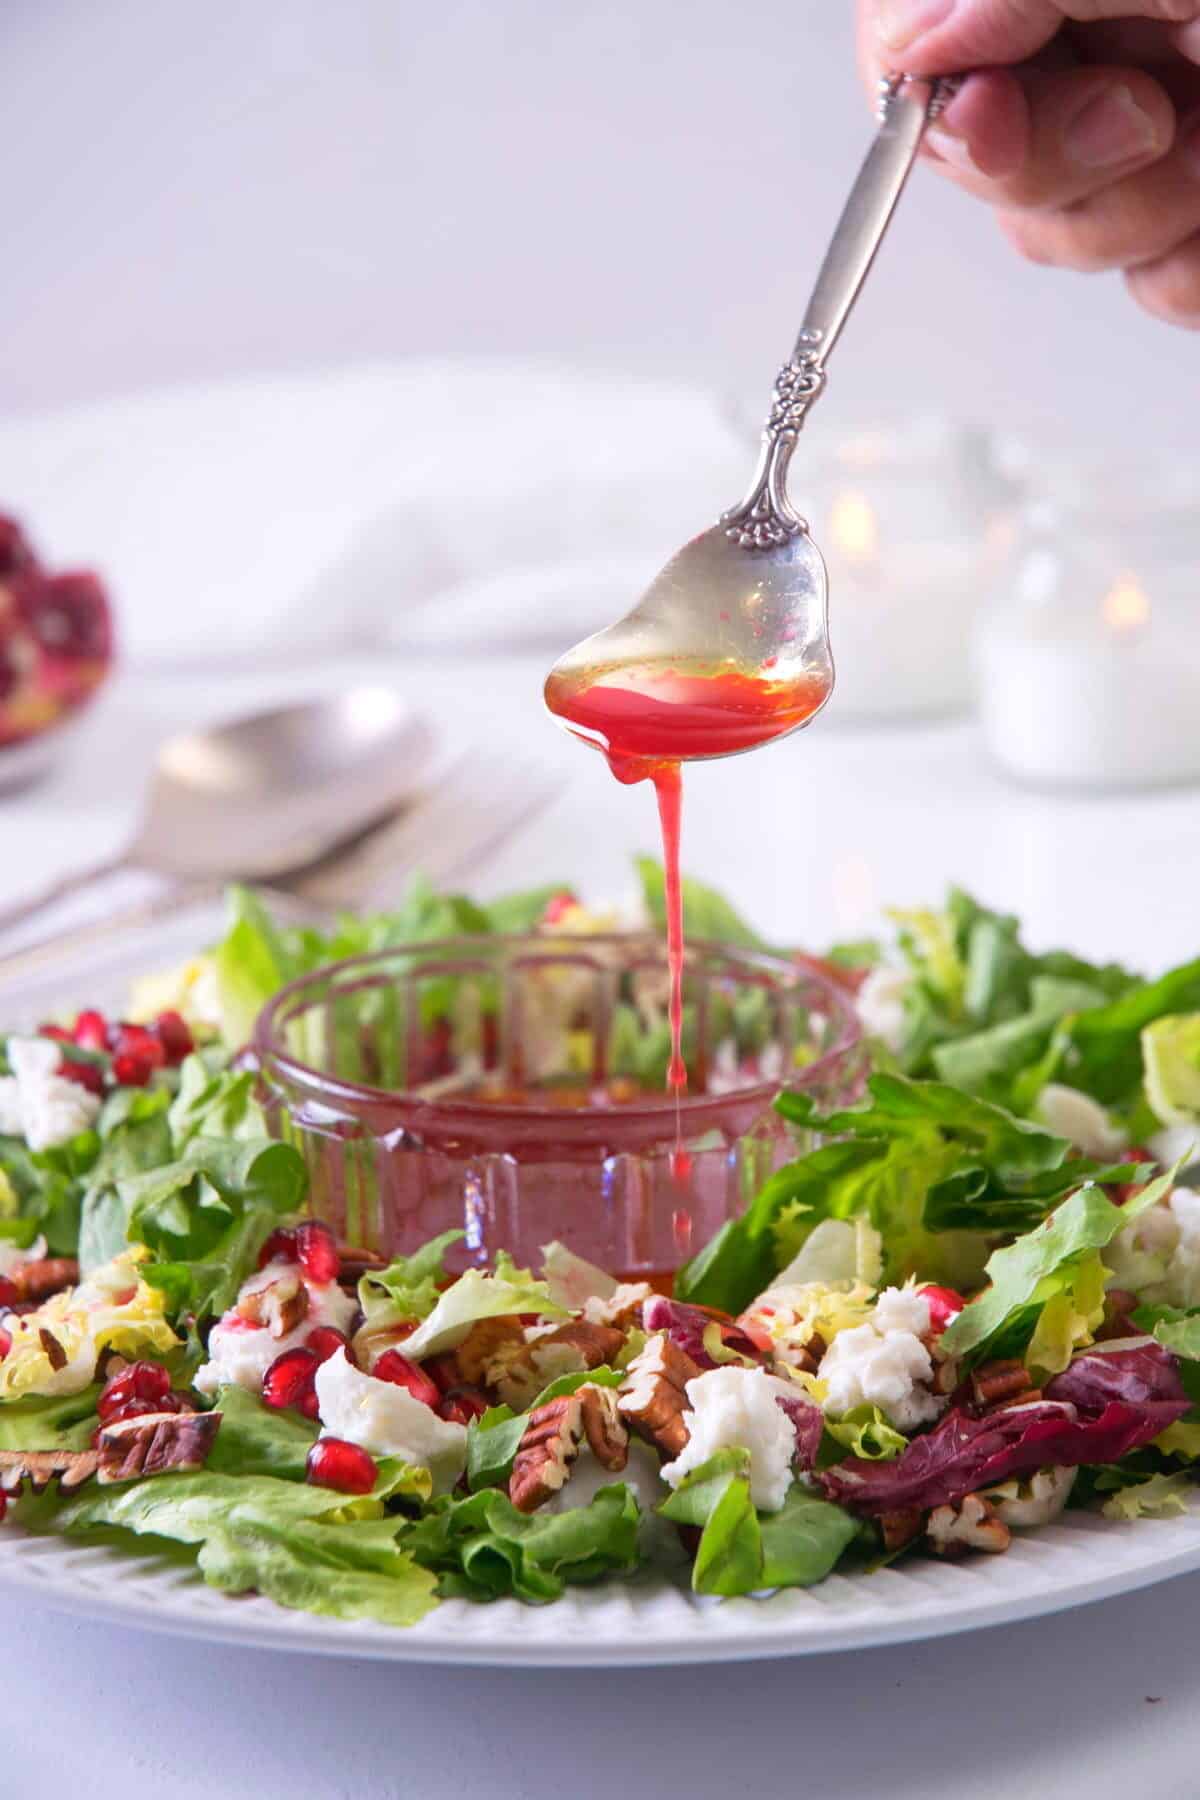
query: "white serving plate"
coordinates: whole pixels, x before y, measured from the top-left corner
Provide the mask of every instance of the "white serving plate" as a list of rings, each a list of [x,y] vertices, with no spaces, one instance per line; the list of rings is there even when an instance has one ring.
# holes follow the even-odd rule
[[[1053,1526],[1016,1538],[1007,1554],[947,1564],[915,1558],[870,1574],[835,1575],[814,1589],[727,1601],[699,1599],[661,1575],[574,1589],[548,1608],[446,1601],[418,1626],[405,1630],[287,1611],[261,1596],[231,1598],[205,1586],[194,1572],[162,1557],[75,1540],[29,1536],[9,1522],[0,1527],[0,1617],[22,1602],[177,1635],[284,1650],[415,1662],[559,1668],[709,1662],[790,1656],[914,1641],[1047,1615],[1114,1596],[1200,1568],[1200,1500],[1193,1512],[1168,1519],[1127,1523],[1071,1512]],[[105,942],[0,991],[0,1016],[20,1024],[74,1004],[118,1006],[126,983],[139,972],[169,964],[219,935],[221,910],[207,906]]]

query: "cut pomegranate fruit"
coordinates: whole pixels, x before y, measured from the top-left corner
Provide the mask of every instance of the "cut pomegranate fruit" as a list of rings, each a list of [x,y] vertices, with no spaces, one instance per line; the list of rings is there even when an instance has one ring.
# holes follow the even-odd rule
[[[958,1292],[947,1287],[935,1285],[926,1285],[917,1290],[928,1306],[933,1335],[940,1335],[953,1318],[962,1311],[966,1303]]]
[[[177,1066],[194,1050],[194,1041],[192,1033],[186,1021],[178,1011],[168,1010],[159,1014],[154,1021],[152,1030],[163,1048],[168,1066]]]
[[[72,1035],[74,1041],[79,1047],[98,1052],[108,1051],[109,1045],[109,1027],[108,1022],[102,1013],[94,1009],[87,1009],[80,1012],[76,1018]]]
[[[442,1419],[465,1426],[473,1420],[481,1417],[488,1409],[488,1402],[480,1390],[469,1387],[460,1387],[449,1392],[443,1397],[436,1409]]]
[[[418,1400],[436,1411],[441,1398],[437,1385],[420,1367],[394,1348],[384,1353],[373,1366],[370,1373],[377,1379],[404,1387]]]
[[[4,1360],[11,1348],[12,1342],[11,1334],[4,1328],[0,1326],[0,1361]]]
[[[97,1402],[97,1413],[102,1422],[108,1423],[119,1409],[132,1402],[157,1404],[165,1400],[172,1390],[169,1372],[161,1365],[145,1361],[140,1361],[129,1365],[107,1383]]]
[[[321,1437],[310,1449],[306,1463],[306,1478],[309,1483],[347,1493],[364,1495],[372,1492],[378,1477],[377,1465],[367,1451],[349,1441],[333,1437]]]
[[[350,1343],[346,1336],[335,1328],[326,1326],[319,1326],[310,1331],[305,1338],[305,1346],[313,1352],[321,1363],[325,1362],[340,1350],[344,1350],[349,1361],[356,1366],[356,1360]]]
[[[307,1277],[314,1282],[322,1285],[336,1282],[340,1271],[340,1258],[335,1237],[329,1226],[318,1220],[306,1220],[296,1227],[294,1236],[296,1257]]]
[[[29,575],[17,585],[17,612],[42,650],[51,658],[78,661],[108,661],[113,649],[111,614],[106,592],[98,577],[90,571],[71,571],[52,576]]]
[[[263,1378],[262,1397],[265,1404],[276,1409],[297,1408],[306,1418],[315,1419],[318,1415],[318,1405],[313,1381],[321,1361],[310,1348],[297,1347],[283,1353],[271,1364]]]
[[[38,567],[37,558],[20,524],[10,516],[0,514],[0,582],[5,582],[14,577],[34,573]]]
[[[96,1096],[103,1096],[105,1089],[104,1073],[99,1065],[65,1058],[60,1062],[57,1072],[61,1078],[74,1082]]]

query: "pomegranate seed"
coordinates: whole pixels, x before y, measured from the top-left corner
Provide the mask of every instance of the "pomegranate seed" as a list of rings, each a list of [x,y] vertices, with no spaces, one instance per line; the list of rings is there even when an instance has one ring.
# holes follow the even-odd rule
[[[149,1028],[123,1021],[117,1026],[113,1039],[113,1048],[115,1053],[137,1055],[146,1060],[153,1069],[165,1066],[167,1058],[164,1046]]]
[[[194,1050],[194,1041],[192,1033],[186,1021],[178,1011],[169,1010],[160,1013],[154,1021],[153,1030],[163,1048],[169,1066],[177,1066]]]
[[[315,1220],[306,1220],[296,1228],[294,1236],[296,1259],[309,1279],[321,1285],[336,1282],[340,1271],[340,1259],[334,1234],[325,1223]]]
[[[0,1326],[0,1362],[8,1355],[11,1348],[12,1341],[11,1334],[4,1328]]]
[[[944,1286],[926,1285],[918,1289],[919,1295],[928,1303],[932,1332],[939,1336],[949,1323],[966,1306],[963,1297],[956,1291]]]
[[[61,1078],[74,1082],[96,1096],[102,1096],[105,1090],[104,1073],[98,1065],[65,1058],[60,1062],[57,1072]]]
[[[17,1306],[19,1299],[19,1291],[15,1283],[5,1277],[0,1277],[0,1309],[6,1309]]]
[[[576,896],[570,890],[565,890],[553,896],[547,903],[543,913],[543,925],[552,926],[561,922],[565,915],[579,904]]]
[[[94,1051],[104,1051],[108,1048],[109,1036],[108,1022],[98,1010],[89,1009],[80,1012],[76,1019],[73,1034],[74,1041],[78,1046]]]
[[[461,1387],[460,1374],[455,1355],[450,1352],[429,1358],[422,1366],[424,1372],[432,1378],[440,1393],[444,1396]]]
[[[38,1035],[62,1043],[71,1043],[75,1041],[72,1033],[65,1028],[51,1023],[44,1023],[38,1027]]]
[[[315,1328],[308,1333],[305,1340],[305,1346],[315,1354],[319,1362],[325,1362],[340,1350],[344,1350],[350,1363],[355,1364],[355,1358],[349,1341],[344,1334],[332,1327],[321,1326]]]
[[[306,1478],[309,1483],[351,1494],[368,1494],[374,1488],[378,1475],[376,1464],[370,1455],[359,1446],[339,1438],[321,1437],[310,1449],[306,1463]]]
[[[392,1349],[384,1353],[369,1371],[377,1379],[404,1387],[418,1400],[436,1411],[441,1396],[435,1382],[417,1365],[397,1350]]]
[[[293,1262],[297,1260],[295,1230],[288,1228],[279,1228],[272,1232],[264,1243],[258,1257],[258,1266],[261,1270],[274,1260],[282,1260]]]
[[[97,1402],[97,1414],[105,1424],[123,1407],[132,1402],[158,1404],[170,1394],[171,1384],[169,1372],[161,1365],[145,1361],[132,1363],[107,1383]]]
[[[283,1353],[271,1364],[263,1378],[262,1395],[265,1404],[275,1409],[298,1408],[307,1418],[317,1418],[317,1400],[313,1380],[320,1363],[313,1351],[304,1347],[297,1347]]]
[[[453,1390],[445,1395],[436,1409],[442,1419],[466,1426],[474,1419],[480,1418],[488,1409],[488,1402],[478,1390],[469,1387]]]

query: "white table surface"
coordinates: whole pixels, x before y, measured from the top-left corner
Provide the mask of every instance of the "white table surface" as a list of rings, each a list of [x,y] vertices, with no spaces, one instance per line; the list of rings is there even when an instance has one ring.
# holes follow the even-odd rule
[[[295,1795],[516,1800],[620,1791],[688,1796],[804,1791],[825,1796],[1007,1797],[1195,1796],[1200,1790],[1200,1575],[1058,1618],[912,1647],[731,1668],[571,1674],[426,1670],[214,1648],[77,1621],[34,1607],[4,1619],[4,1666],[0,1684],[0,1775],[12,1795],[52,1786],[100,1800]],[[699,770],[690,781],[684,823],[684,866],[724,889],[768,935],[815,945],[870,929],[881,906],[935,900],[949,879],[1023,915],[1031,938],[1157,967],[1196,949],[1200,794],[1187,792],[1105,799],[1051,797],[1010,788],[990,771],[969,726],[841,730],[832,718],[772,752]],[[557,762],[566,786],[552,810],[480,872],[479,891],[564,878],[592,896],[624,892],[630,852],[656,848],[649,793],[618,788],[597,759],[558,736],[539,710],[537,661],[497,658],[457,676],[443,666],[328,664],[321,669],[121,681],[52,778],[24,795],[0,797],[0,900],[77,859],[109,852],[129,825],[147,750],[169,728],[364,675],[389,675],[423,707],[446,714],[455,739],[495,732],[504,743]]]

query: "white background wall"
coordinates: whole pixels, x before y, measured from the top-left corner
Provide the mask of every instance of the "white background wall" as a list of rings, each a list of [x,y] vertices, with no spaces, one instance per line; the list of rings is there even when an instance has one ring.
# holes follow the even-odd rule
[[[540,349],[711,381],[757,409],[798,321],[808,282],[869,127],[851,63],[851,0],[424,0],[2,0],[0,42],[5,94],[0,186],[5,278],[0,285],[0,408],[26,410],[154,381],[427,350]],[[1194,440],[1200,341],[1141,319],[1115,280],[1058,275],[1017,264],[978,209],[925,174],[911,194],[875,283],[838,358],[834,404],[846,419],[930,404],[1085,438],[1105,432],[1136,448]]]

